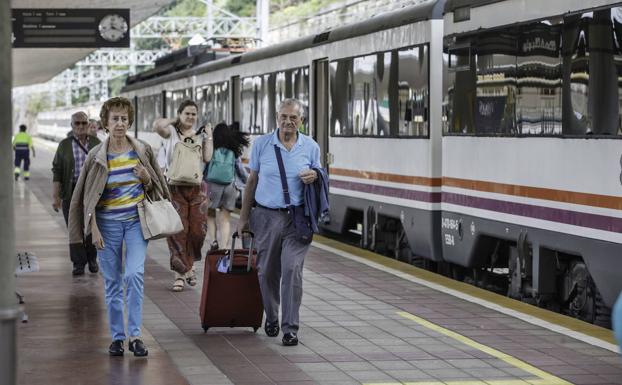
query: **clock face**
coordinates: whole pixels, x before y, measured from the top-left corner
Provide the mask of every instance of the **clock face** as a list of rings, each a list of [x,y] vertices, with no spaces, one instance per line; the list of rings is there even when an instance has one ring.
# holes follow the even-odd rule
[[[126,20],[121,16],[117,14],[110,14],[102,18],[98,26],[99,32],[102,38],[108,41],[112,42],[116,42],[124,38],[128,31],[128,24]]]

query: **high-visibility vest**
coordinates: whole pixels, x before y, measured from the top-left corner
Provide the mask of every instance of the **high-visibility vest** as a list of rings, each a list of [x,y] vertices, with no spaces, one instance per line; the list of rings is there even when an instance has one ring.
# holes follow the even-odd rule
[[[20,132],[15,135],[15,136],[13,140],[13,145],[14,149],[18,150],[19,149],[25,149],[25,150],[29,149],[33,147],[32,138],[30,135],[25,132]]]

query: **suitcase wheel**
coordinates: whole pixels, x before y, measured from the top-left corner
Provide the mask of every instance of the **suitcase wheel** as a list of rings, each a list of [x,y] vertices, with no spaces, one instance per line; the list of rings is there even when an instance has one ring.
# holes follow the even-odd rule
[[[259,328],[260,327],[253,327],[254,334],[255,333],[256,333]]]
[[[210,327],[204,326],[203,327],[204,333],[206,333],[209,328]]]

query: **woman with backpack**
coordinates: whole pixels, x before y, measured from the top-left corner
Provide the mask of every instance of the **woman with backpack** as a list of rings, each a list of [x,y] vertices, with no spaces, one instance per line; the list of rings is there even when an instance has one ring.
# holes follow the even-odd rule
[[[207,152],[209,164],[207,176],[209,200],[208,219],[208,228],[213,241],[210,250],[218,249],[220,245],[225,248],[230,247],[230,214],[235,208],[235,204],[239,193],[236,184],[236,176],[239,172],[236,168],[236,159],[241,156],[245,147],[249,145],[248,134],[235,130],[223,123],[219,123],[213,129],[207,128],[208,136],[213,137],[213,142],[207,141]],[[218,242],[217,233],[217,228],[220,236]],[[219,209],[218,216],[215,209]]]
[[[163,157],[165,165],[165,172],[174,205],[181,218],[184,228],[182,232],[167,238],[170,255],[170,265],[175,274],[172,290],[178,292],[182,291],[186,283],[194,287],[197,282],[194,261],[201,259],[201,250],[207,231],[207,197],[201,186],[204,164],[209,160],[208,151],[212,146],[206,144],[211,143],[212,137],[195,131],[194,127],[197,121],[198,109],[197,104],[190,100],[185,100],[179,106],[176,119],[159,118],[154,123],[154,129],[163,139]]]

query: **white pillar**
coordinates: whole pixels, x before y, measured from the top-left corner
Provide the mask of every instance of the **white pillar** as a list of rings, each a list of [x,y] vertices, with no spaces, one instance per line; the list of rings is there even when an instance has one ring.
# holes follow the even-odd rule
[[[207,27],[207,38],[208,40],[214,37],[214,29],[213,22],[214,24],[213,11],[213,0],[207,0],[206,5]]]
[[[11,99],[12,81],[11,36],[11,19],[10,2],[0,0],[0,111],[4,112],[0,116],[0,217],[3,221],[0,230],[0,282],[0,384],[14,385],[16,381],[16,318],[18,314],[14,276],[16,255],[15,250],[14,210],[13,199],[13,152],[11,144],[12,128],[12,103]]]
[[[257,36],[260,40],[258,46],[262,47],[266,46],[270,44],[269,39],[269,26],[270,4],[270,0],[256,0],[257,26]]]

